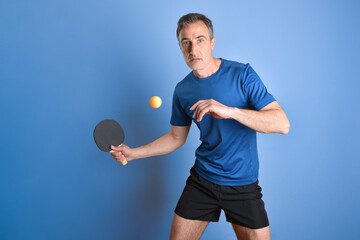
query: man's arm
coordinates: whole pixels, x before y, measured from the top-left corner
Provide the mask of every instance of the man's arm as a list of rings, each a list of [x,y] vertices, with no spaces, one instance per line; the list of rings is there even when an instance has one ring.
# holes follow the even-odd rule
[[[275,101],[269,104],[260,110],[259,111],[246,109],[241,109],[233,107],[229,107],[222,104],[212,99],[208,100],[201,100],[194,104],[189,110],[195,110],[194,113],[193,118],[200,122],[205,114],[209,114],[215,118],[224,119],[233,119],[250,128],[258,132],[265,133],[277,133],[286,134],[289,132],[290,124],[288,119],[285,113],[278,103]]]
[[[180,147],[185,144],[190,129],[190,125],[188,126],[175,126],[171,125],[171,131],[165,134],[156,140],[146,145],[135,148],[131,148],[125,145],[122,145],[119,147],[112,146],[111,149],[115,151],[110,154],[119,162],[122,162],[125,157],[127,161],[130,161],[136,159],[167,154],[172,152]]]
[[[229,114],[229,118],[233,119],[254,130],[258,132],[265,133],[277,133],[286,134],[289,132],[290,124],[288,119],[285,113],[278,103],[275,101],[262,108],[260,111],[246,109],[232,108]]]

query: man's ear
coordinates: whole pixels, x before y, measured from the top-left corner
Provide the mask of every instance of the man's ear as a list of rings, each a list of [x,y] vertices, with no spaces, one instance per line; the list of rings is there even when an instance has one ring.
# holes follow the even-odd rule
[[[214,36],[211,41],[211,47],[212,51],[215,45],[216,39]]]

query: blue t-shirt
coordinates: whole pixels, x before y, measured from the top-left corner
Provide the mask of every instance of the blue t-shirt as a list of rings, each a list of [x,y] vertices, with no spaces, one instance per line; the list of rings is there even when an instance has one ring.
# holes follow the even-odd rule
[[[197,173],[204,178],[216,184],[229,186],[250,184],[256,181],[258,177],[259,164],[257,150],[256,132],[235,120],[229,119],[217,119],[206,113],[201,121],[199,122],[192,118],[194,111],[190,111],[191,106],[200,100],[213,99],[229,107],[236,107],[242,109],[248,109],[259,110],[275,100],[273,96],[269,93],[259,77],[249,64],[244,64],[232,61],[221,59],[221,64],[219,69],[215,73],[208,77],[204,78],[198,78],[192,72],[185,77],[182,81],[177,84],[173,95],[172,114],[170,124],[176,126],[190,126],[193,120],[200,130],[200,139],[202,143],[197,149],[195,154],[196,158],[194,168]]]

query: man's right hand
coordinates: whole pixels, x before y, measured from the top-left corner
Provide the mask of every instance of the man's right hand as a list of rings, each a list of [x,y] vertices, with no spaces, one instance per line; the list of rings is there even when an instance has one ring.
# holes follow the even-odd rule
[[[129,162],[135,159],[135,150],[123,144],[117,147],[115,146],[111,146],[112,151],[110,152],[111,154],[117,162],[123,163],[125,160]]]

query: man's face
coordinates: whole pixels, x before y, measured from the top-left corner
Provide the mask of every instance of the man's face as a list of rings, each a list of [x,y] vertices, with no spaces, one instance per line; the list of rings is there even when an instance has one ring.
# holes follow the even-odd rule
[[[188,66],[195,71],[198,70],[204,70],[209,64],[212,58],[212,51],[214,47],[215,43],[215,37],[211,41],[209,35],[209,31],[205,24],[201,20],[196,22],[188,25],[182,28],[180,32],[179,37],[180,43],[179,41],[180,48],[184,56],[185,61]]]

